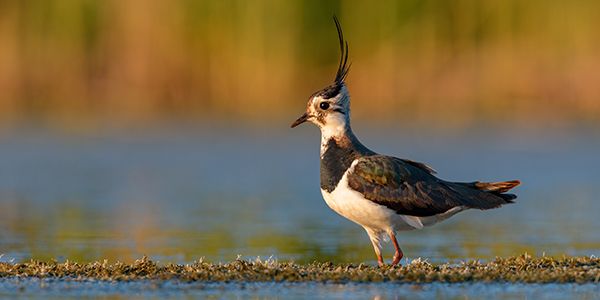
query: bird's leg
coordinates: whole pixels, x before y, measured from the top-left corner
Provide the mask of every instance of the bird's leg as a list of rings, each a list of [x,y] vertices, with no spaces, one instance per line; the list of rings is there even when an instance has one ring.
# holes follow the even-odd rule
[[[379,241],[374,239],[371,239],[375,252],[376,256],[377,256],[378,264],[381,267],[385,266],[384,265],[384,261],[381,252],[381,246]]]
[[[384,262],[383,258],[380,252],[376,252],[378,263],[379,267],[383,267],[385,265]]]
[[[379,267],[383,267],[384,265],[384,261],[381,252],[381,246],[379,238],[379,234],[376,233],[371,230],[365,228],[368,234],[373,246],[375,253],[377,257]]]
[[[395,253],[393,257],[392,266],[398,265],[403,256],[403,253],[397,242],[394,232],[390,232],[389,234],[390,238],[392,241],[395,248]]]

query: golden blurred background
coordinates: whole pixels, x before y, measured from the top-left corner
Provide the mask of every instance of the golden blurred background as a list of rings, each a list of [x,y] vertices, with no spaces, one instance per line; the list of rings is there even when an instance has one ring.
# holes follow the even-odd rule
[[[520,124],[538,126],[554,126],[558,124],[597,124],[600,120],[600,2],[592,0],[567,1],[477,0],[444,1],[422,0],[392,1],[293,1],[99,0],[0,0],[0,127],[7,128],[26,125],[69,127],[93,127],[113,125],[150,124],[168,121],[270,123],[291,120],[303,110],[308,95],[332,81],[337,65],[339,50],[332,14],[339,16],[350,45],[351,71],[348,82],[353,98],[353,115],[360,119],[398,123],[464,127],[482,124]]]

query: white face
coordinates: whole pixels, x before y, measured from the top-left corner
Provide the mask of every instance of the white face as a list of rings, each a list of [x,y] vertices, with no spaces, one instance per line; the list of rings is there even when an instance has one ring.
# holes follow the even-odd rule
[[[349,95],[346,86],[342,84],[340,88],[335,90],[335,85],[330,86],[323,90],[314,94],[308,101],[306,112],[292,124],[292,128],[307,121],[308,121],[318,126],[321,130],[323,138],[327,138],[343,135],[349,129],[350,118]],[[334,90],[338,94],[330,98],[326,98],[327,92]]]
[[[349,111],[340,98],[344,95],[341,93],[337,97],[326,99],[319,96],[314,96],[309,102],[307,110],[309,116],[307,120],[319,127],[322,133],[323,138],[329,139],[328,138],[341,135],[345,132],[349,123]]]

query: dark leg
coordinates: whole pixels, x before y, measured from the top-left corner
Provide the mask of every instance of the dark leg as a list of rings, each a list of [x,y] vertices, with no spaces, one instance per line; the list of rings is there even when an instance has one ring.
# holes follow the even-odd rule
[[[398,265],[403,256],[403,253],[400,247],[399,246],[394,233],[392,232],[389,234],[395,248],[395,252],[392,263],[391,265],[393,266]]]

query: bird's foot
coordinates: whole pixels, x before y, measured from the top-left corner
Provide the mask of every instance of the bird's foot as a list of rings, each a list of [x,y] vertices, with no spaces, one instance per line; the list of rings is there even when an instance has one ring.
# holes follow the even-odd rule
[[[403,256],[403,253],[396,239],[394,232],[390,232],[390,238],[394,244],[395,252],[391,266],[395,266],[399,264]]]
[[[399,264],[403,256],[403,253],[401,252],[396,252],[394,255],[393,260],[391,264],[391,266],[401,265]]]

